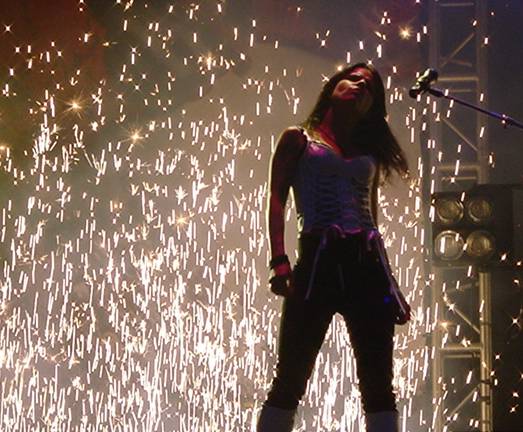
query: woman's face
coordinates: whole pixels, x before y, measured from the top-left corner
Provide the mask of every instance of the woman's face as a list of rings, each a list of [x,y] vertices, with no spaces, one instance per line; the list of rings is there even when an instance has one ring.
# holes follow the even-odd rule
[[[372,73],[371,71],[362,67],[361,68],[357,68],[350,72],[342,79],[338,82],[333,91],[331,99],[335,103],[349,103],[353,105],[357,113],[362,117],[367,113],[373,104]]]

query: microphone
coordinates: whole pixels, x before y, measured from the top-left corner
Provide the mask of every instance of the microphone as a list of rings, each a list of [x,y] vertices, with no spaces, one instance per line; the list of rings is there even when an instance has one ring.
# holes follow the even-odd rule
[[[416,99],[419,94],[423,93],[429,89],[431,83],[437,80],[438,76],[438,72],[434,69],[428,68],[416,81],[414,85],[410,88],[409,92],[409,96]]]

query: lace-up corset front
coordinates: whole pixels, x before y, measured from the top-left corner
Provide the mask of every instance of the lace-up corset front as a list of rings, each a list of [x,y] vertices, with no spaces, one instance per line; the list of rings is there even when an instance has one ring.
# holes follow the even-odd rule
[[[358,156],[350,159],[345,159],[326,144],[307,138],[307,143],[303,154],[300,159],[295,177],[291,185],[298,215],[298,228],[301,234],[316,229],[322,229],[335,225],[345,232],[354,232],[376,228],[370,209],[370,194],[374,177],[376,173],[376,164],[373,157],[369,155]]]

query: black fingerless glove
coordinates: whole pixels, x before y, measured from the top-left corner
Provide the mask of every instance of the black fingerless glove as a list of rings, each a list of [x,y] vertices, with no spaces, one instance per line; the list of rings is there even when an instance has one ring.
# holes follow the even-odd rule
[[[270,289],[274,294],[284,296],[284,297],[290,294],[291,281],[292,275],[275,275],[269,279]]]

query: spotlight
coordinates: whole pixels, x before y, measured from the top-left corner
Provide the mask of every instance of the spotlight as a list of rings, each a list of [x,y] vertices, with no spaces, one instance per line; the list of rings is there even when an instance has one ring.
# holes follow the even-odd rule
[[[445,261],[456,261],[463,255],[464,251],[465,242],[462,236],[458,232],[451,230],[447,230],[439,233],[436,237],[434,243],[434,252],[437,257]]]
[[[468,201],[466,205],[466,209],[467,215],[471,221],[477,224],[483,224],[487,223],[491,220],[493,213],[493,208],[492,203],[487,198],[483,197],[471,197]]]
[[[459,198],[454,196],[450,196],[446,197],[444,196],[434,200],[434,205],[437,219],[444,225],[451,225],[459,222],[463,217],[464,213],[464,209],[463,204]]]
[[[474,258],[483,260],[488,259],[494,254],[496,248],[494,236],[490,232],[483,230],[478,230],[470,233],[467,238],[466,243],[466,248],[468,255]]]

